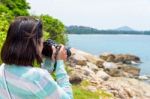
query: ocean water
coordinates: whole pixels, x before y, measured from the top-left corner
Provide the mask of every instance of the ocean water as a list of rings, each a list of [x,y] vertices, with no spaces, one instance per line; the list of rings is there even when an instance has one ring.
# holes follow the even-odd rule
[[[144,62],[137,66],[140,68],[141,68],[141,75],[150,75],[150,36],[146,35],[101,35],[95,34],[91,35],[91,34],[86,35],[84,34],[79,35],[73,34],[69,34],[68,36],[69,40],[68,45],[69,43],[69,46],[85,51],[93,54],[98,56],[99,55],[105,52],[107,52],[117,54],[131,54],[139,56],[142,62]]]

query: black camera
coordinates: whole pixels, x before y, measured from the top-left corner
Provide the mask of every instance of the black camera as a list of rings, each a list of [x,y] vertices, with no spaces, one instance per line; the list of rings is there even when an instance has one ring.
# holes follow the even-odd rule
[[[43,47],[42,54],[47,57],[52,57],[53,49],[52,51],[52,47],[53,45],[56,49],[56,55],[58,53],[57,49],[60,48],[60,45],[53,41],[54,40],[49,39],[47,40],[43,43]],[[68,59],[71,55],[70,47],[65,47],[67,53],[67,57]]]

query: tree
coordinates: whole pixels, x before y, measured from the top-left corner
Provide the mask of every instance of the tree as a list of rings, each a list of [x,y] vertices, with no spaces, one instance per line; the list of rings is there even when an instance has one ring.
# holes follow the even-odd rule
[[[20,15],[24,16],[29,15],[28,10],[29,9],[30,9],[29,3],[26,2],[26,0],[1,0],[0,3],[7,7],[13,14],[15,16],[20,16]]]
[[[50,39],[51,38],[53,40],[54,40],[59,43],[65,44],[67,40],[67,36],[65,32],[63,31],[65,31],[65,27],[62,22],[57,19],[54,18],[48,15],[41,15],[40,17],[43,23],[45,33],[46,32],[50,34],[48,35]]]

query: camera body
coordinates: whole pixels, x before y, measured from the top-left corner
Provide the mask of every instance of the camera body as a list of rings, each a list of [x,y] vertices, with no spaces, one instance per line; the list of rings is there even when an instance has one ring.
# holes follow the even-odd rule
[[[52,57],[53,49],[52,51],[52,47],[53,45],[56,49],[61,46],[52,40],[50,39],[49,39],[47,40],[43,43],[43,47],[42,54],[47,57]],[[68,59],[71,55],[71,52],[69,47],[65,47],[67,53],[67,57]]]

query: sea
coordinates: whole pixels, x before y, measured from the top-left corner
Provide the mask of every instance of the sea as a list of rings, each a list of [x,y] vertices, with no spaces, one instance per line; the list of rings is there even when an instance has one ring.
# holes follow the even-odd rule
[[[103,53],[123,54],[130,54],[134,55],[139,56],[142,62],[141,64],[137,65],[141,70],[140,74],[143,75],[150,75],[150,35],[125,35],[121,34],[111,35],[105,34],[107,35],[97,34],[69,34],[68,37],[68,45],[71,47],[75,48],[88,52],[97,56],[101,55]]]

